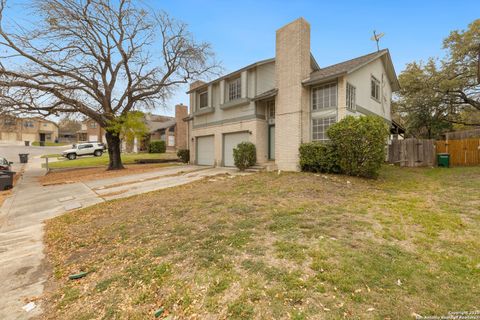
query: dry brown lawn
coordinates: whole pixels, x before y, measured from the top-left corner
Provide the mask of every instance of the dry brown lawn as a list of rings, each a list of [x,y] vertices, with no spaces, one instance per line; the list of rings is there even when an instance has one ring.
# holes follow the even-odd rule
[[[40,183],[43,185],[49,185],[71,183],[90,181],[94,180],[111,178],[154,171],[167,167],[182,165],[179,163],[161,163],[159,164],[139,164],[125,165],[126,170],[107,171],[105,167],[85,168],[76,168],[59,170],[55,170],[46,175],[39,178]]]
[[[448,312],[479,310],[480,290],[480,168],[426,169],[403,169],[385,166],[378,180],[366,180],[341,176],[301,173],[263,173],[234,178],[222,177],[106,203],[58,217],[48,222],[46,228],[47,258],[53,269],[43,304],[46,319],[154,319],[154,311],[161,309],[161,319],[249,319],[411,319],[418,315],[448,316]],[[73,281],[67,276],[81,271],[90,272],[85,278]]]

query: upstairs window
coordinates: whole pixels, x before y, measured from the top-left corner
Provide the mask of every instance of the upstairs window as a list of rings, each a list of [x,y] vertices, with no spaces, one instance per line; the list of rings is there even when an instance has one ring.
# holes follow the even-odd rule
[[[373,76],[371,76],[371,97],[376,100],[379,101],[380,99],[380,83],[378,79],[377,79]]]
[[[241,79],[240,77],[229,81],[228,86],[228,97],[229,101],[230,101],[242,98],[241,97]]]
[[[322,118],[312,119],[312,140],[315,141],[322,141],[329,140],[328,136],[327,135],[327,130],[330,126],[336,122],[336,117],[328,117],[326,118]]]
[[[208,91],[204,91],[204,92],[199,93],[199,106],[200,110],[202,108],[208,107]]]
[[[5,118],[4,121],[4,125],[7,126],[13,126],[17,123],[16,122],[14,118]]]
[[[33,128],[34,126],[34,125],[33,121],[27,120],[28,121],[24,121],[24,127],[29,128]]]
[[[354,86],[347,82],[346,89],[346,105],[347,109],[352,110],[352,111],[356,110],[356,89]]]
[[[267,102],[267,113],[268,119],[275,119],[275,101],[272,100]]]
[[[97,123],[95,122],[91,122],[90,125],[91,130],[92,129],[96,129],[97,127]]]
[[[312,110],[320,110],[335,107],[337,107],[337,84],[336,83],[332,84],[329,84],[318,87],[312,89]]]

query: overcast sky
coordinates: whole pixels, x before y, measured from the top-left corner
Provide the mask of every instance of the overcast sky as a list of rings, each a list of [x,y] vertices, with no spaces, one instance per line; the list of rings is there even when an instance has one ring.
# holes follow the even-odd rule
[[[373,30],[386,33],[380,44],[381,48],[389,48],[398,75],[404,68],[406,63],[416,60],[425,60],[429,57],[442,55],[442,41],[453,29],[465,29],[472,20],[480,18],[480,1],[345,1],[230,1],[220,1],[174,0],[170,1],[144,0],[150,7],[164,10],[174,17],[187,23],[197,40],[210,42],[226,73],[230,72],[259,60],[273,57],[275,49],[275,30],[299,17],[304,17],[311,25],[311,49],[318,63],[322,67],[356,57],[376,50],[375,43],[370,40]],[[170,109],[159,109],[155,113],[172,114],[174,105],[178,103],[188,104],[187,86],[179,89],[169,103]],[[13,6],[9,13],[11,18],[28,19],[18,6]],[[9,3],[29,3],[25,0],[14,0]]]

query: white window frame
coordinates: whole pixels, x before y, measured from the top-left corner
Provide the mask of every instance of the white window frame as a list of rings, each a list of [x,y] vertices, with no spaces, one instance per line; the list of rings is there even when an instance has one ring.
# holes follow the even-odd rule
[[[227,91],[228,101],[231,101],[236,100],[241,98],[241,88],[242,84],[241,81],[241,77],[237,77],[228,81]]]
[[[336,82],[333,82],[325,84],[319,86],[313,87],[311,91],[311,109],[314,111],[318,111],[326,109],[334,108],[338,108],[338,86]]]
[[[327,130],[329,127],[337,122],[337,120],[336,116],[327,116],[329,117],[314,118],[312,119],[311,124],[311,135],[312,141],[326,141],[330,140],[327,135]],[[320,128],[321,126],[323,130],[321,132],[319,131],[315,132],[316,127]],[[315,134],[320,135],[321,133],[321,136],[319,136],[315,137]],[[321,123],[318,122],[321,121]]]
[[[348,110],[355,111],[356,109],[356,87],[347,82],[346,85],[346,107]]]
[[[210,107],[208,105],[208,90],[205,91],[199,92],[198,96],[199,98],[199,109]],[[206,96],[206,104],[204,105],[202,105],[202,96]]]
[[[380,101],[380,82],[377,78],[372,75],[371,76],[371,88],[370,92],[371,94],[371,98],[378,102]]]

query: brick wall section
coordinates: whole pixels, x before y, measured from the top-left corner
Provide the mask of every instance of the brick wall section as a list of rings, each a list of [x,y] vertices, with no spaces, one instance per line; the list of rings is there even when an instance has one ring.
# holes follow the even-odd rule
[[[175,132],[175,139],[176,149],[187,149],[187,138],[188,124],[183,119],[188,116],[188,107],[182,104],[180,104],[175,106],[175,119],[176,123]]]
[[[345,77],[339,77],[338,80],[338,97],[337,101],[338,105],[338,121],[342,120],[347,115],[346,102],[346,82]]]
[[[275,79],[278,92],[276,99],[276,132],[275,140],[276,144],[275,157],[275,161],[279,170],[294,171],[299,171],[299,157],[298,152],[300,145],[304,139],[308,141],[309,131],[309,90],[302,85],[302,80],[307,79],[311,71],[310,60],[310,26],[302,17],[285,26],[278,30],[276,34],[276,50]]]

